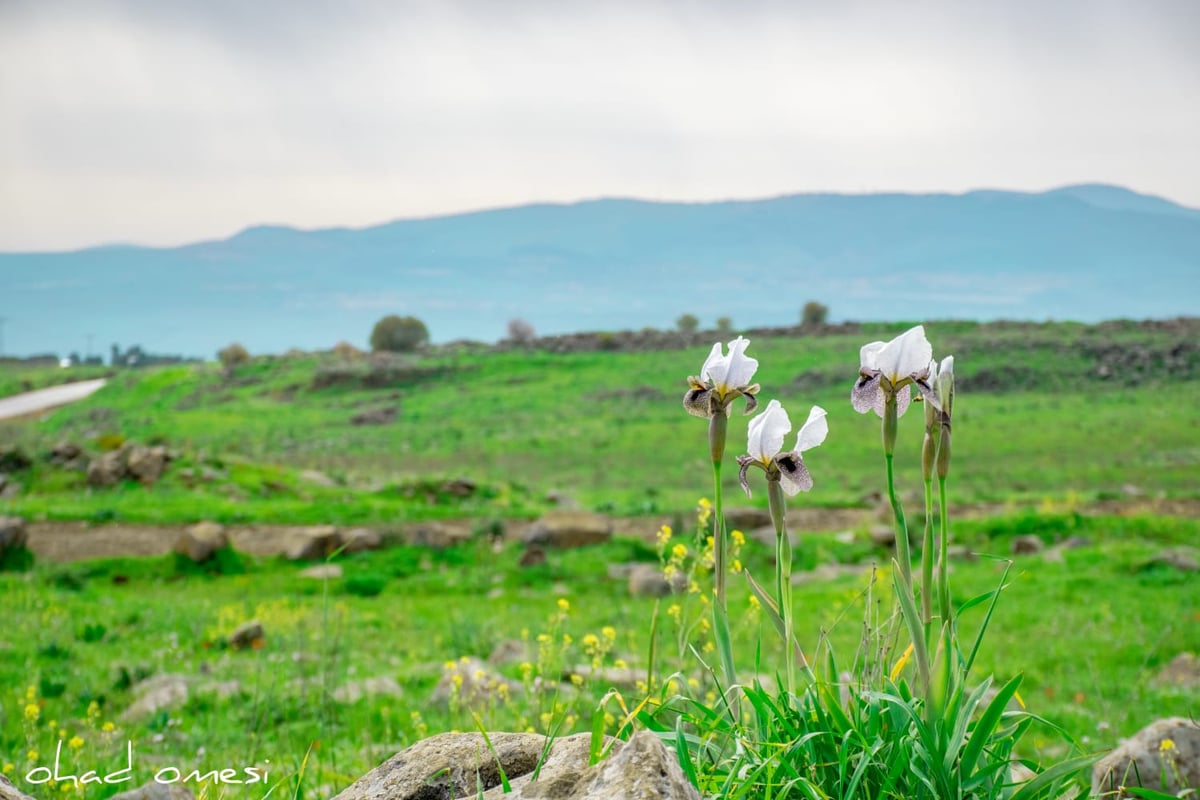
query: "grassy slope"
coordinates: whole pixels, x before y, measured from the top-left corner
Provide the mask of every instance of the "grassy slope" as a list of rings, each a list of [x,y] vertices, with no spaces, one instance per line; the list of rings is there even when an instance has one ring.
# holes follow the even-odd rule
[[[41,451],[60,438],[85,441],[105,433],[170,444],[184,457],[152,493],[134,484],[115,490],[83,491],[83,477],[42,468],[29,491],[8,505],[8,511],[35,516],[167,521],[212,516],[228,521],[379,522],[445,514],[535,514],[547,490],[563,490],[589,507],[626,513],[685,510],[704,491],[704,422],[686,416],[679,406],[686,376],[699,370],[708,347],[699,346],[683,352],[550,354],[522,352],[430,357],[377,390],[354,385],[314,388],[314,377],[339,362],[316,356],[259,360],[226,379],[216,367],[178,367],[121,376],[103,391],[37,425],[0,429]],[[1172,372],[1160,360],[1180,334],[1064,325],[1013,327],[945,323],[928,326],[938,354],[953,353],[964,385],[956,406],[956,496],[957,502],[1038,502],[1047,497],[1116,498],[1131,485],[1152,495],[1195,496],[1194,472],[1200,460],[1191,410],[1196,365]],[[847,402],[860,346],[867,337],[895,332],[887,330],[854,336],[754,338],[751,351],[759,360],[763,398],[779,397],[798,423],[813,403],[829,410],[830,438],[807,458],[818,486],[804,501],[822,505],[855,505],[880,485],[877,420],[854,413]],[[414,504],[395,485],[432,476],[465,477],[487,486],[492,495],[462,506],[448,499]],[[1098,379],[1099,350],[1113,342],[1153,353],[1143,371]],[[399,407],[399,420],[388,426],[353,426],[354,412],[387,406]],[[230,473],[221,481],[189,487],[179,470],[208,464]],[[342,481],[343,487],[328,490],[296,479],[304,467],[322,470]],[[910,460],[919,448],[921,418],[912,414],[900,429]],[[740,452],[747,421],[738,415],[730,425],[730,451]],[[340,369],[367,371],[367,365],[342,362]],[[726,490],[736,491],[735,475],[728,474]]]

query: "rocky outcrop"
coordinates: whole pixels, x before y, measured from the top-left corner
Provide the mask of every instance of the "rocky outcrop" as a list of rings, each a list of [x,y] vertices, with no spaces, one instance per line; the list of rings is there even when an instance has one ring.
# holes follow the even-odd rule
[[[1115,798],[1131,797],[1121,787],[1141,787],[1173,795],[1185,788],[1200,787],[1200,723],[1181,717],[1174,717],[1156,721],[1122,743],[1112,752],[1094,766],[1092,777],[1093,795]]]
[[[193,562],[202,563],[210,559],[216,551],[229,546],[229,539],[224,527],[216,522],[204,521],[190,526],[181,533],[176,540],[174,547],[175,552],[188,558]]]
[[[611,520],[603,515],[580,511],[556,510],[548,513],[531,525],[524,538],[526,544],[558,548],[571,548],[604,543],[611,540],[613,531]]]
[[[340,547],[340,543],[337,529],[333,526],[314,526],[295,530],[290,536],[285,549],[285,557],[291,560],[314,560],[327,558],[331,555]]]
[[[697,791],[688,783],[674,757],[653,734],[643,731],[634,735],[629,742],[609,741],[611,754],[595,766],[589,766],[590,734],[581,734],[554,740],[547,749],[547,738],[537,734],[491,733],[486,741],[480,733],[444,734],[418,742],[377,767],[338,795],[334,800],[453,800],[480,797],[493,800],[700,800]],[[512,790],[506,794],[500,775],[502,769]]]
[[[171,457],[166,447],[161,445],[151,447],[133,443],[126,443],[118,449],[106,452],[93,459],[87,466],[87,481],[90,486],[98,488],[111,487],[124,480],[136,480],[146,485],[152,485],[160,479]]]

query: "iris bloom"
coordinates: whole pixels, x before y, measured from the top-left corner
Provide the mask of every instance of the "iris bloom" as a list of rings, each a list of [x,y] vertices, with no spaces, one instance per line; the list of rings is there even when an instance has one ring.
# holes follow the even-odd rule
[[[828,431],[825,409],[813,406],[806,421],[799,431],[794,449],[787,452],[780,452],[786,436],[792,428],[787,412],[777,400],[771,400],[765,410],[749,422],[748,437],[748,454],[738,458],[741,485],[746,493],[751,494],[746,474],[750,466],[756,466],[766,471],[768,480],[779,481],[786,494],[792,496],[812,488],[813,480],[802,459],[802,452],[822,444]]]
[[[938,407],[938,402],[928,381],[933,348],[925,336],[923,326],[916,326],[888,342],[872,342],[862,347],[860,353],[860,377],[853,388],[851,400],[856,411],[863,413],[873,409],[879,417],[884,417],[885,407],[888,400],[894,399],[897,416],[903,415],[910,403],[910,386],[915,385],[924,397]]]
[[[751,382],[759,362],[744,355],[750,341],[740,336],[728,343],[729,353],[724,355],[721,343],[715,343],[701,370],[699,377],[693,376],[688,377],[689,389],[683,401],[684,408],[692,415],[710,419],[721,413],[729,417],[731,401],[742,395],[746,398],[746,414],[752,413],[757,405],[756,395],[760,386]]]

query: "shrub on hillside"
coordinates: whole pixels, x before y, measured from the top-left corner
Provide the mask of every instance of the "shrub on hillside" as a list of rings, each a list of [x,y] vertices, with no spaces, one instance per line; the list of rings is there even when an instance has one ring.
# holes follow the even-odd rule
[[[239,365],[246,364],[251,360],[251,356],[244,346],[239,343],[235,342],[218,351],[217,355],[220,362],[225,368],[230,369]]]
[[[507,323],[507,338],[512,341],[519,344],[530,344],[536,337],[536,332],[533,325],[524,319],[518,318],[514,318]]]
[[[403,352],[411,352],[428,343],[430,334],[424,323],[415,317],[407,316],[387,315],[375,324],[370,337],[372,351]]]
[[[809,301],[802,307],[801,318],[801,324],[805,327],[820,325],[824,324],[827,320],[829,307],[816,301]]]

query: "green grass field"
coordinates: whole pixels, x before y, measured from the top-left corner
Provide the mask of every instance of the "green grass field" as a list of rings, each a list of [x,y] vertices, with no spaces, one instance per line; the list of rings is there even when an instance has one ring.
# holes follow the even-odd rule
[[[652,544],[621,538],[597,547],[550,552],[546,564],[521,568],[519,544],[494,547],[482,538],[444,551],[403,546],[340,558],[344,576],[327,581],[299,577],[301,566],[273,558],[231,557],[222,573],[208,574],[169,557],[36,565],[28,572],[0,572],[7,619],[0,648],[0,764],[14,781],[51,758],[60,738],[70,759],[96,769],[123,767],[126,742],[135,741],[140,780],[164,766],[264,768],[281,796],[327,798],[403,746],[444,729],[588,730],[597,700],[614,684],[590,667],[625,666],[663,678],[677,669],[703,694],[712,684],[677,638],[678,623],[700,620],[697,595],[634,598],[608,565],[659,559]],[[0,512],[32,519],[180,523],[197,521],[364,524],[389,527],[437,517],[530,518],[547,509],[549,492],[564,492],[588,509],[677,520],[677,541],[687,542],[697,498],[711,495],[703,423],[680,407],[686,377],[699,371],[709,343],[688,350],[644,353],[439,352],[380,364],[322,354],[258,359],[229,373],[212,364],[120,373],[97,395],[41,419],[0,423],[0,441],[33,456],[32,467],[12,473],[22,490],[0,502]],[[1114,323],[1104,326],[935,323],[926,326],[938,357],[953,352],[959,377],[953,475],[954,541],[985,556],[952,564],[956,604],[997,588],[1017,535],[1035,533],[1049,545],[1080,536],[1083,546],[1016,558],[980,657],[979,672],[1004,680],[1023,672],[1022,698],[1031,711],[1061,726],[1085,751],[1104,750],[1156,718],[1200,713],[1194,689],[1155,682],[1156,673],[1178,652],[1200,650],[1200,594],[1193,574],[1150,562],[1165,547],[1196,547],[1200,521],[1145,513],[1155,502],[1196,500],[1200,445],[1195,414],[1198,321],[1167,324]],[[878,421],[849,408],[860,344],[904,329],[876,325],[855,336],[751,336],[763,401],[779,397],[799,422],[813,403],[829,410],[830,438],[805,456],[817,486],[792,505],[871,507],[884,484]],[[811,653],[829,643],[847,669],[856,661],[865,619],[884,633],[895,627],[886,579],[868,587],[869,565],[890,558],[861,529],[804,534],[795,569],[850,562],[860,566],[842,577],[802,582],[795,591],[798,637]],[[43,455],[64,439],[95,454],[124,440],[166,444],[177,456],[157,485],[88,489],[83,473],[51,465]],[[449,662],[488,655],[507,639],[525,642],[528,652],[493,669],[513,684],[478,704],[430,699]],[[779,664],[779,645],[738,577],[729,597],[739,663]],[[125,717],[137,679],[164,673],[186,676],[188,700],[141,719]],[[920,525],[919,409],[902,419],[898,468],[911,524]],[[1024,753],[1046,765],[1069,754],[1066,740],[1049,726],[1036,726]],[[349,701],[337,692],[368,678],[391,678],[403,694]],[[224,643],[235,626],[253,617],[267,629],[261,646],[237,651]],[[740,558],[759,577],[771,572],[771,548],[750,540]],[[209,785],[205,797],[263,797],[262,788]],[[353,425],[355,413],[395,407],[390,425]],[[439,490],[447,478],[468,478],[478,486],[469,498]],[[736,415],[730,426],[730,455],[744,448],[746,420]],[[649,687],[624,684],[621,697],[632,708]],[[978,605],[960,620],[965,636],[983,619]],[[590,664],[576,684],[559,680],[576,664]],[[103,798],[124,787],[90,788],[77,796]],[[317,469],[336,481],[325,487],[303,476]],[[621,708],[610,700],[608,732],[620,724]],[[742,505],[732,468],[724,492]],[[1121,513],[1100,513],[1099,502],[1120,500]],[[20,378],[43,386],[54,377]],[[891,663],[897,651],[872,654]]]

